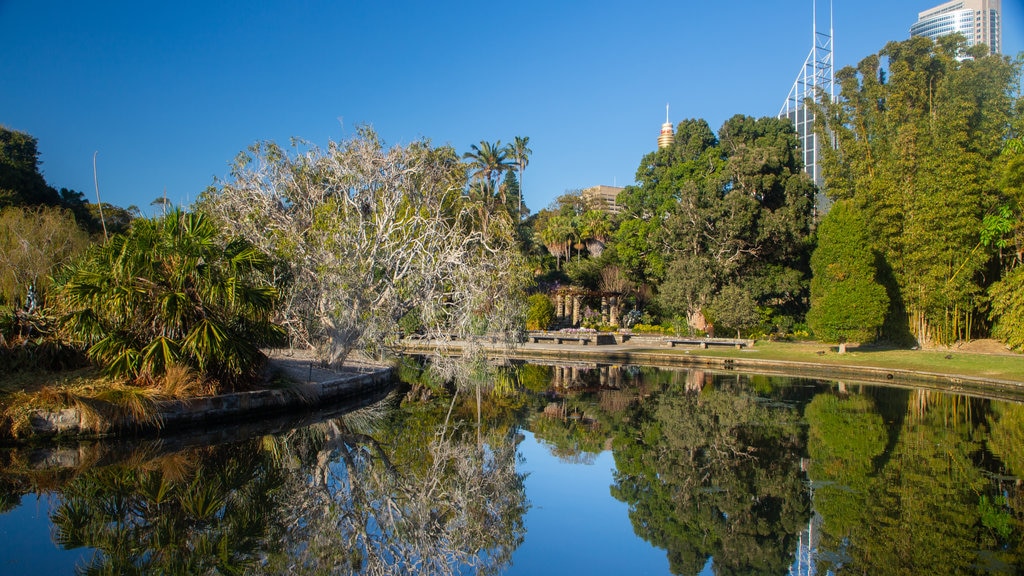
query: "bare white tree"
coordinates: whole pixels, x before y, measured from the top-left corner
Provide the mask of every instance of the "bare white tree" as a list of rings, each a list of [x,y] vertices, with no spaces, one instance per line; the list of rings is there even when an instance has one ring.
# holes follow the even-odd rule
[[[352,139],[330,143],[326,150],[293,141],[291,153],[272,143],[258,143],[237,158],[228,181],[206,192],[198,206],[217,217],[230,229],[283,261],[279,282],[286,286],[283,319],[299,345],[314,345],[329,362],[340,362],[356,347],[378,357],[400,336],[399,320],[409,313],[417,314],[424,330],[432,336],[469,339],[501,336],[509,342],[523,319],[520,292],[527,279],[512,240],[513,223],[493,214],[485,234],[465,196],[466,167],[450,147],[433,147],[427,140],[386,149],[372,129],[362,127]]]

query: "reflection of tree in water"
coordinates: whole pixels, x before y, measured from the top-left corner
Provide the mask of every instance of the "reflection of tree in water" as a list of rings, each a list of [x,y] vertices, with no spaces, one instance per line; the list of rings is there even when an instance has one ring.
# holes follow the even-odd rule
[[[511,437],[481,450],[469,430],[424,425],[422,413],[390,428],[402,430],[394,439],[391,461],[384,453],[381,443],[340,430],[326,432],[318,453],[318,463],[312,477],[288,490],[286,553],[288,571],[315,574],[349,565],[353,572],[376,574],[451,574],[469,567],[481,573],[493,573],[507,564],[523,537],[522,516],[526,508],[523,477],[515,471],[515,440]]]
[[[983,448],[986,428],[1017,408],[1000,403],[922,390],[871,389],[863,394],[817,396],[807,409],[812,479],[819,485],[814,494],[815,508],[823,515],[819,568],[859,574],[958,574],[1015,573],[1023,563],[1021,510],[1012,511],[1005,496],[1017,493],[1016,482],[1006,486],[984,470],[998,467]],[[1000,443],[1003,433],[994,425],[990,442]]]
[[[99,550],[84,573],[352,573],[383,574],[403,573],[450,574],[469,568],[485,574],[502,568],[523,538],[522,516],[527,507],[521,474],[516,473],[514,430],[509,430],[502,445],[478,447],[475,435],[445,419],[447,405],[376,432],[355,425],[359,417],[351,415],[288,433],[151,460],[143,460],[86,471],[63,488],[61,502],[52,515],[58,542],[68,548],[86,546]]]
[[[615,441],[616,472],[612,495],[630,505],[630,515],[636,534],[667,551],[673,574],[698,574],[712,556],[715,574],[784,574],[793,560],[799,533],[810,515],[808,494],[799,465],[803,443],[798,411],[785,403],[769,404],[738,387],[729,391],[702,382],[672,385],[643,403],[637,404],[631,423],[620,428]]]

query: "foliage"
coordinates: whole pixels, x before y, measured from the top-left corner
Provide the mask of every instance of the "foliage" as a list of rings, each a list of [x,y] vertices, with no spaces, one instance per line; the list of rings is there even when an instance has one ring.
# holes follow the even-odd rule
[[[804,307],[812,202],[814,185],[804,173],[797,140],[790,122],[774,118],[753,118],[737,115],[725,122],[716,137],[704,120],[685,120],[677,126],[675,144],[645,155],[636,173],[637,186],[628,186],[618,197],[625,210],[614,238],[619,260],[637,283],[660,283],[661,302],[669,315],[691,317],[710,305],[715,296],[727,285],[744,286],[759,306],[798,314]]]
[[[89,243],[88,235],[77,226],[71,213],[61,208],[39,206],[35,207],[8,207],[0,210],[0,304],[18,306],[23,303],[30,285],[34,289],[40,305],[44,304],[51,281],[50,277],[62,266],[84,251]]]
[[[1003,201],[997,186],[997,165],[1006,133],[1014,119],[1014,92],[1018,89],[1020,65],[1000,55],[977,54],[971,58],[958,58],[965,50],[962,36],[941,37],[936,44],[924,36],[887,44],[882,51],[836,73],[842,98],[819,109],[819,134],[836,146],[823,148],[821,159],[827,193],[834,199],[850,199],[861,214],[871,246],[883,256],[884,266],[893,272],[894,294],[890,294],[895,316],[906,316],[908,328],[920,344],[945,343],[975,335],[984,310],[983,292],[992,275],[987,274],[994,249],[983,250],[979,240],[985,216]]]
[[[874,339],[883,323],[889,303],[885,288],[876,281],[878,273],[870,238],[856,209],[847,201],[838,201],[818,228],[818,245],[811,258],[812,279],[811,284],[811,309],[807,316],[808,324],[818,337],[827,342],[843,342],[847,341],[868,342]]]
[[[989,290],[992,300],[992,308],[990,314],[993,321],[992,335],[1002,340],[1012,349],[1019,351],[1024,351],[1024,266],[1017,266],[1000,281],[992,285]]]
[[[734,328],[737,332],[737,338],[739,338],[742,330],[748,330],[754,327],[760,322],[761,318],[756,302],[748,290],[736,285],[728,285],[723,287],[715,297],[711,307],[714,319],[719,325]]]
[[[57,371],[79,367],[88,363],[81,350],[55,337],[56,319],[43,309],[38,309],[32,312],[0,305],[0,373],[16,374],[25,371]]]
[[[38,140],[26,133],[0,126],[0,208],[11,205],[40,205],[57,206],[60,200],[55,190],[47,185],[39,169],[40,161],[38,155]]]
[[[628,423],[615,435],[615,472],[611,495],[628,504],[636,535],[666,550],[673,574],[698,574],[712,556],[717,574],[782,574],[789,568],[801,529],[810,515],[809,493],[799,471],[803,442],[796,409],[762,402],[746,391],[722,390],[719,384],[700,389],[674,385],[633,408]],[[707,386],[699,377],[697,386]]]
[[[526,326],[528,330],[545,330],[550,327],[554,319],[555,308],[550,298],[544,294],[533,294],[527,298],[527,307]]]
[[[224,226],[287,264],[282,317],[296,343],[316,345],[326,359],[337,363],[356,347],[381,356],[400,334],[398,322],[410,309],[417,307],[426,333],[474,338],[485,333],[510,338],[523,326],[522,290],[526,280],[514,239],[511,217],[463,196],[467,168],[449,147],[434,148],[427,140],[386,149],[373,131],[365,127],[349,140],[330,143],[326,150],[296,146],[290,153],[272,143],[258,143],[237,159],[230,181],[202,196],[201,209],[217,216]],[[484,185],[493,174],[490,168],[479,167],[478,183]]]
[[[56,284],[57,308],[65,316],[64,327],[69,337],[88,346],[88,355],[114,377],[154,379],[176,364],[184,364],[209,377],[233,385],[256,376],[264,358],[259,347],[282,344],[283,329],[270,321],[279,294],[264,279],[271,266],[265,254],[244,240],[224,237],[209,216],[176,210],[161,219],[137,219],[128,234],[115,236],[105,245],[93,247],[83,259],[70,266]]]

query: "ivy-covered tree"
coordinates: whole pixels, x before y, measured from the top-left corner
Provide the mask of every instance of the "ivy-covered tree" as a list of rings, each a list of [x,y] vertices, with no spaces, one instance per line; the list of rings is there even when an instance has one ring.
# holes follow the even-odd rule
[[[847,200],[835,204],[818,229],[818,244],[811,258],[811,308],[807,315],[808,325],[822,341],[840,343],[840,353],[844,353],[847,341],[868,342],[875,338],[883,324],[889,301],[885,288],[877,281],[878,274],[871,242],[859,213]]]

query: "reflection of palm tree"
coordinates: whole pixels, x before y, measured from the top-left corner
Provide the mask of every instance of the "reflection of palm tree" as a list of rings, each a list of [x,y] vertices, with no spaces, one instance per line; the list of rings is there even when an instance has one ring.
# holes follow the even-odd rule
[[[517,220],[521,219],[523,215],[523,173],[529,162],[529,157],[533,151],[528,147],[529,137],[516,136],[513,142],[507,146],[507,154],[512,160],[511,164],[517,167],[519,179],[518,181],[519,187],[519,216]]]
[[[89,547],[98,551],[84,571],[88,573],[153,573],[186,574],[216,572],[234,574],[250,571],[259,565],[261,551],[280,529],[274,527],[273,501],[281,487],[283,469],[268,465],[268,456],[246,446],[206,450],[188,477],[174,480],[149,465],[124,464],[90,471],[78,477],[64,488],[60,504],[50,517],[56,528],[56,541],[66,549]]]

